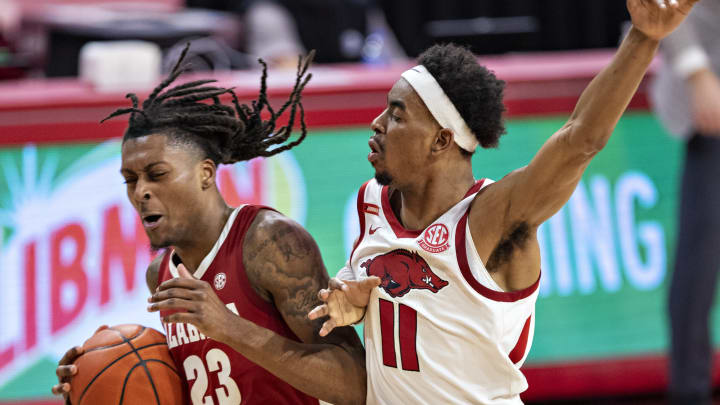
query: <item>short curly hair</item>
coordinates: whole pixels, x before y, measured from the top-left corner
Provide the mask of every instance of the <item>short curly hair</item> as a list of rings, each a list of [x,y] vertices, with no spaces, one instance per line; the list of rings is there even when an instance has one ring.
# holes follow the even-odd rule
[[[499,138],[506,132],[502,116],[505,109],[503,102],[503,93],[505,82],[497,78],[494,73],[478,63],[477,59],[469,49],[451,43],[432,46],[421,54],[418,59],[419,64],[423,65],[432,74],[472,131],[483,148],[493,148],[498,146]]]

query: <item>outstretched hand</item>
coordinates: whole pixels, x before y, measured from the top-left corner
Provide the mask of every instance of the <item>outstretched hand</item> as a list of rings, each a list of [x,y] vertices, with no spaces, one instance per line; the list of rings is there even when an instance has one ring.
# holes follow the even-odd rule
[[[358,281],[352,280],[340,280],[336,278],[330,279],[328,289],[323,289],[319,291],[318,296],[325,304],[316,307],[308,313],[309,319],[313,320],[328,316],[329,318],[323,324],[319,332],[319,336],[327,336],[334,328],[355,324],[363,318],[372,290],[381,284],[381,280],[377,276],[372,276]]]
[[[223,341],[225,334],[224,327],[229,324],[229,320],[235,316],[225,305],[213,290],[209,283],[194,278],[182,263],[177,266],[179,277],[168,280],[159,285],[157,291],[147,300],[150,304],[147,308],[149,312],[166,311],[177,311],[163,317],[163,321],[169,323],[188,323],[194,325],[202,334],[219,341]]]
[[[698,0],[627,0],[627,7],[631,17],[633,26],[652,39],[659,40],[670,34],[685,18],[689,13],[694,5]]]

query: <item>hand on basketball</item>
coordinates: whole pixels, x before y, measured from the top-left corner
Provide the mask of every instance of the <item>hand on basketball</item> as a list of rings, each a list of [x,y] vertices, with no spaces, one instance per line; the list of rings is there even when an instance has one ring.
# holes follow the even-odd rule
[[[58,377],[58,383],[52,387],[52,393],[55,395],[61,395],[64,397],[66,404],[70,405],[69,394],[71,390],[71,386],[70,381],[73,376],[77,374],[77,366],[73,364],[77,358],[81,356],[84,353],[83,346],[75,346],[66,352],[59,362],[56,370],[56,374]],[[102,330],[107,329],[108,325],[103,325],[96,330],[95,335]]]
[[[371,291],[376,287],[380,285],[381,281],[378,277],[372,276],[358,281],[350,280],[340,280],[336,278],[330,279],[328,289],[323,289],[318,292],[318,298],[326,304],[315,307],[308,315],[309,319],[314,320],[322,317],[329,316],[329,319],[324,322],[319,332],[319,336],[326,336],[336,327],[351,325],[361,320],[364,314],[369,301]]]
[[[627,0],[627,7],[631,17],[633,26],[652,39],[659,40],[670,34],[684,19],[698,0]]]
[[[201,333],[218,341],[223,341],[224,333],[223,328],[229,324],[229,319],[236,316],[225,305],[219,298],[207,282],[194,278],[181,263],[178,267],[179,277],[168,280],[158,286],[157,290],[147,301],[151,303],[147,308],[149,312],[166,311],[178,311],[163,317],[163,322],[174,323],[188,323],[194,325]]]

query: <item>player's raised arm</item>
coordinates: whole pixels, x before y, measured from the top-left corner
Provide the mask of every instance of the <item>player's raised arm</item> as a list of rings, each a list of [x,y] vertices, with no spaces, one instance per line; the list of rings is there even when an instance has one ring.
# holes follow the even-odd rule
[[[675,29],[683,20],[697,0],[628,0],[627,4],[632,20],[633,26],[609,65],[596,76],[582,94],[570,118],[565,125],[548,140],[528,165],[511,173],[493,186],[493,194],[499,194],[498,200],[506,203],[502,227],[506,230],[521,222],[531,228],[536,227],[554,214],[568,201],[590,160],[604,147],[640,83],[657,50],[659,41]],[[471,227],[474,218],[471,214]]]
[[[276,212],[264,210],[260,212],[249,230],[243,246],[245,267],[250,283],[261,297],[273,302],[287,324],[301,342],[289,339],[230,312],[213,291],[208,283],[193,278],[183,265],[178,266],[181,277],[169,280],[159,286],[158,292],[151,297],[149,311],[186,310],[166,316],[164,322],[184,322],[193,324],[205,335],[228,345],[252,362],[262,367],[304,393],[336,405],[365,403],[366,389],[365,354],[358,336],[352,328],[339,328],[323,339],[317,335],[322,322],[308,320],[307,313],[320,302],[316,292],[328,284],[328,277],[315,241],[300,225]]]

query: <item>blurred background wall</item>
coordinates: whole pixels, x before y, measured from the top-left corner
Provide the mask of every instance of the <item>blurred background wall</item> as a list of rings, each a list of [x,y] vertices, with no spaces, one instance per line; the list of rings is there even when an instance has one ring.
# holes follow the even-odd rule
[[[160,0],[155,2],[98,0],[40,0],[34,1],[2,0],[0,4],[3,41],[6,49],[2,67],[20,67],[26,75],[72,76],[77,74],[77,57],[83,44],[90,41],[140,38],[156,42],[165,50],[188,38],[210,37],[224,47],[233,68],[244,68],[253,64],[253,56],[262,56],[279,63],[285,62],[301,49],[318,49],[317,62],[357,62],[384,63],[407,56],[414,57],[433,43],[453,41],[467,44],[478,54],[613,47],[618,42],[622,23],[627,17],[623,1],[581,2],[569,0],[511,0],[500,2],[482,1],[382,0]]]

